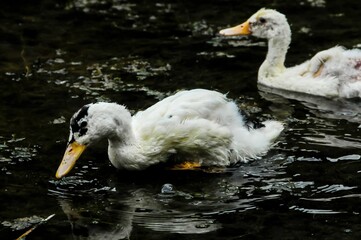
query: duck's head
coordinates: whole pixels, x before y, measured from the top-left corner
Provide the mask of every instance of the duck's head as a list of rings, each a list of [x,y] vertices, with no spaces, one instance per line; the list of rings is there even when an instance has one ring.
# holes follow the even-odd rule
[[[65,153],[56,173],[56,178],[61,178],[70,172],[70,170],[74,167],[75,163],[86,148],[88,146],[97,142],[102,139],[106,138],[110,139],[122,135],[122,131],[128,131],[131,118],[130,112],[124,108],[126,107],[113,103],[98,102],[100,103],[89,104],[84,106],[73,115],[70,121],[70,135]]]
[[[221,30],[219,34],[227,36],[246,35],[250,35],[261,38],[273,39],[274,38],[281,37],[290,36],[291,33],[289,25],[285,16],[275,10],[262,8],[250,17],[248,20],[241,24],[234,27],[229,28]]]

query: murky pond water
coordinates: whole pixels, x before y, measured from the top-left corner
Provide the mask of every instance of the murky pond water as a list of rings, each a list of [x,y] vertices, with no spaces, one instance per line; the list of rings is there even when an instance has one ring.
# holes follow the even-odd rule
[[[293,40],[287,59],[288,66],[300,63],[318,51],[339,44],[349,47],[361,47],[360,1],[325,0],[277,1],[264,0],[247,2],[231,0],[183,1],[78,0],[60,1],[42,0],[30,1],[5,1],[0,2],[0,73],[1,87],[0,100],[0,239],[15,239],[31,227],[40,224],[26,239],[359,239],[361,219],[361,101],[335,101],[263,88],[256,85],[257,71],[267,51],[265,41],[252,38],[223,38],[216,33],[222,28],[240,23],[261,7],[275,8],[287,15],[293,31]],[[68,121],[74,111],[86,103],[102,100],[125,104],[133,112],[145,108],[179,89],[206,88],[228,93],[247,112],[260,119],[274,118],[283,121],[287,126],[277,146],[261,159],[219,172],[209,173],[198,171],[174,171],[156,168],[140,172],[117,171],[108,161],[105,146],[90,149],[84,155],[70,175],[62,180],[55,180],[55,172],[62,156],[68,136]],[[42,224],[42,220],[52,214],[56,215]]]

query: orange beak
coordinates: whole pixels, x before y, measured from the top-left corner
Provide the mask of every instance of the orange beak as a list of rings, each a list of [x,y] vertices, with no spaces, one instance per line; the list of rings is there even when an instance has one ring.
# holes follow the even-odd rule
[[[76,142],[73,142],[68,145],[61,162],[56,173],[56,178],[60,179],[61,178],[69,173],[70,171],[74,166],[76,162],[87,146],[83,145],[82,145]]]
[[[238,25],[234,27],[229,28],[221,30],[219,33],[222,35],[227,36],[245,35],[249,35],[251,34],[250,25],[249,21],[247,21],[242,24]]]

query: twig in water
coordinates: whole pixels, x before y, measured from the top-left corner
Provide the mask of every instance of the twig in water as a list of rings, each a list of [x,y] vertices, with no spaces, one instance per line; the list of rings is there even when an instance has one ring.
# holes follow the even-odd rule
[[[49,216],[45,219],[44,219],[38,223],[28,230],[26,232],[16,239],[17,240],[24,240],[27,235],[29,234],[39,226],[44,223],[51,219],[51,218],[55,216],[55,214],[53,214]]]

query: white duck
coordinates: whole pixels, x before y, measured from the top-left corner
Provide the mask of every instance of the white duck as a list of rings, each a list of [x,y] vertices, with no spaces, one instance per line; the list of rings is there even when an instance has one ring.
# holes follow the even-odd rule
[[[291,32],[290,27],[285,16],[277,11],[263,8],[250,17],[247,21],[240,25],[222,30],[221,29],[220,34],[228,36],[237,35],[250,35],[268,40],[268,52],[265,60],[261,66],[258,73],[258,82],[269,87],[333,98],[338,97],[352,98],[353,97],[361,97],[361,52],[359,49],[347,50],[338,46],[329,49],[318,53],[311,59],[299,65],[287,69],[284,65],[286,54],[291,41]]]
[[[81,154],[88,145],[94,144],[103,139],[108,139],[108,155],[111,162],[117,169],[138,170],[144,169],[152,165],[167,161],[172,154],[178,154],[191,163],[183,167],[206,166],[226,166],[241,161],[245,162],[249,159],[265,153],[272,145],[274,141],[284,128],[281,122],[270,120],[264,121],[259,128],[253,127],[240,112],[235,103],[227,99],[225,95],[215,91],[200,89],[181,91],[132,116],[125,107],[114,103],[98,103],[86,105],[74,114],[70,121],[70,136],[67,148],[61,163],[56,173],[57,178],[63,177],[70,171]]]

